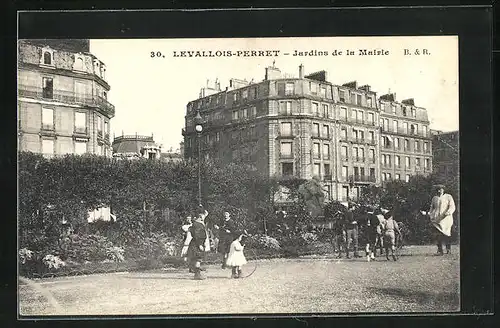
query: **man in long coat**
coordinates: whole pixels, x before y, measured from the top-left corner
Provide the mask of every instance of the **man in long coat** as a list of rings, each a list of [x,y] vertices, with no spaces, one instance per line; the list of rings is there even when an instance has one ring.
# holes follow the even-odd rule
[[[192,264],[193,262],[192,268],[194,272],[194,279],[198,280],[205,279],[201,274],[202,269],[201,266],[201,262],[204,258],[205,254],[205,247],[207,236],[206,228],[204,222],[204,217],[203,213],[200,213],[189,229],[192,238],[189,244],[188,252],[188,256]]]
[[[442,185],[436,185],[435,187],[437,195],[432,198],[429,214],[431,222],[435,228],[435,235],[437,246],[437,255],[443,255],[443,249],[442,244],[445,242],[447,254],[451,253],[451,230],[453,223],[453,214],[456,210],[455,203],[452,196],[444,192],[446,186]]]

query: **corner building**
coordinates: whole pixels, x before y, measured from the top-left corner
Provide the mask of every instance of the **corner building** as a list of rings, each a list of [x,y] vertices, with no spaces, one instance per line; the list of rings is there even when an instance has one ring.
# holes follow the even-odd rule
[[[55,155],[91,153],[106,156],[113,155],[110,140],[110,122],[115,114],[115,107],[106,100],[110,87],[106,80],[106,65],[89,52],[89,40],[20,40],[18,46],[18,150],[41,153],[48,158]]]
[[[326,200],[358,199],[362,186],[381,183],[380,164],[380,147],[381,133],[379,123],[379,111],[376,93],[372,91],[369,85],[358,86],[355,81],[338,86],[328,82],[325,70],[306,75],[301,64],[298,77],[285,77],[277,67],[267,67],[264,80],[256,83],[233,79],[229,87],[222,91],[219,84],[203,88],[199,98],[187,104],[185,128],[183,132],[186,159],[198,158],[198,136],[195,131],[194,118],[198,111],[203,119],[203,131],[200,136],[200,153],[205,158],[218,158],[227,162],[240,161],[251,163],[264,175],[309,179],[316,175],[320,178],[327,194]]]

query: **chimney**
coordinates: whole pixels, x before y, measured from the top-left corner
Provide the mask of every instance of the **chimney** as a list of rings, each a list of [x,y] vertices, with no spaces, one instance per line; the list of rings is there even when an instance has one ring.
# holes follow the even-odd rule
[[[304,77],[304,67],[302,63],[299,67],[299,79],[303,79]]]
[[[371,89],[370,85],[362,85],[364,86],[360,86],[359,89],[362,90],[367,91],[365,92],[370,92],[371,90]]]
[[[380,98],[382,100],[393,102],[396,101],[396,93],[388,93],[390,94],[381,95]]]
[[[265,80],[270,80],[277,79],[281,78],[281,72],[278,68],[274,67],[266,67],[265,74]]]

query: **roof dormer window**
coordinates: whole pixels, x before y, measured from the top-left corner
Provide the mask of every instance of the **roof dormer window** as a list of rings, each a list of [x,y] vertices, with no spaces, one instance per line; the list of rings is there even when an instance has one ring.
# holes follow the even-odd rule
[[[73,69],[77,71],[84,71],[84,66],[85,68],[84,62],[84,58],[82,54],[75,54],[75,60]]]
[[[44,47],[42,50],[42,54],[40,60],[40,64],[46,66],[54,66],[54,50],[48,47]]]

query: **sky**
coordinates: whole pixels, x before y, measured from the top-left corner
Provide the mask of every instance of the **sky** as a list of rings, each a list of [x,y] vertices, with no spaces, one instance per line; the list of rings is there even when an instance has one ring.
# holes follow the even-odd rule
[[[128,134],[153,135],[156,142],[162,144],[164,151],[177,150],[182,139],[181,130],[184,126],[184,118],[187,102],[198,98],[201,88],[218,79],[223,91],[232,78],[260,81],[264,79],[265,67],[275,65],[284,73],[298,78],[298,66],[304,64],[305,74],[326,70],[328,82],[341,84],[356,80],[359,85],[369,84],[378,96],[390,92],[396,93],[397,101],[413,97],[417,106],[427,108],[431,129],[446,131],[459,130],[458,82],[458,36],[413,36],[409,37],[346,37],[278,38],[212,39],[103,39],[90,41],[90,51],[107,65],[106,76],[111,88],[107,98],[116,108],[116,115],[111,121],[111,130],[115,135]],[[175,57],[174,52],[179,56],[181,51],[204,51],[218,51],[269,50],[279,51],[278,56],[264,57],[223,56],[219,57]],[[292,56],[296,51],[308,53],[313,50],[327,52],[328,56]],[[387,55],[359,55],[360,49],[389,51]],[[348,49],[354,51],[354,55],[345,55]],[[342,51],[341,55],[333,55],[334,50]],[[405,48],[409,50],[412,55],[404,55]],[[427,55],[422,54],[423,49],[427,49]],[[420,55],[414,54],[418,48]]]

